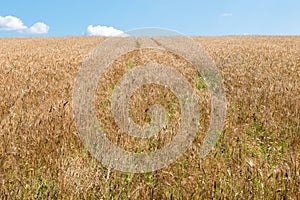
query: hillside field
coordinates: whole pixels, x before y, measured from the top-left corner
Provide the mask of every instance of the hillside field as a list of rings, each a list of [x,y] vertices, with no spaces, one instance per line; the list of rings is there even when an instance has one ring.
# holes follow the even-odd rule
[[[79,137],[73,118],[72,101],[73,87],[76,76],[84,60],[95,47],[107,38],[101,37],[14,38],[0,38],[0,199],[300,199],[300,36],[226,36],[222,37],[193,37],[213,59],[223,79],[228,104],[224,129],[213,151],[204,160],[198,157],[203,138],[208,128],[210,117],[210,96],[202,79],[188,62],[169,52],[147,49],[130,52],[112,63],[98,83],[95,106],[98,119],[109,139],[117,145],[129,151],[139,152],[154,151],[168,144],[176,133],[180,119],[180,106],[175,96],[167,89],[158,85],[148,85],[136,91],[132,97],[129,106],[132,119],[141,125],[149,124],[149,116],[147,109],[151,104],[159,103],[167,108],[170,116],[166,130],[156,138],[149,139],[136,139],[121,133],[113,119],[110,108],[110,97],[115,84],[129,70],[152,61],[173,67],[185,77],[197,93],[201,114],[198,135],[186,153],[172,164],[152,173],[134,174],[117,171],[104,166],[87,151]]]

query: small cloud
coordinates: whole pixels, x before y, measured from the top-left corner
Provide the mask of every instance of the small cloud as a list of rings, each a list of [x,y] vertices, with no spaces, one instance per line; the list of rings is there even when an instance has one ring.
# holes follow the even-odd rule
[[[38,22],[36,23],[29,28],[27,30],[28,33],[37,34],[43,34],[48,33],[49,29],[49,26],[44,23],[40,22]]]
[[[122,36],[126,36],[126,35],[123,31],[113,28],[115,27],[110,27],[98,25],[97,26],[89,25],[87,29],[87,34],[91,36]]]
[[[26,29],[27,28],[19,18],[12,16],[6,16],[4,17],[0,16],[0,30],[11,31],[21,31]]]
[[[27,26],[23,24],[22,20],[16,17],[12,16],[3,16],[5,17],[0,16],[0,32],[1,30],[8,31],[16,31],[22,33],[24,32],[34,34],[43,34],[48,33],[49,29],[49,26],[44,23],[40,22],[35,23],[35,24],[30,27],[27,27]]]
[[[224,17],[229,17],[234,15],[231,13],[223,13],[219,16]]]

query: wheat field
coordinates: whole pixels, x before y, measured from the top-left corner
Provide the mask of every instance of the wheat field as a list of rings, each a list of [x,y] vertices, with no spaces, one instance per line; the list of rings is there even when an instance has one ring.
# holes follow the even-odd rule
[[[171,66],[183,74],[198,94],[201,118],[199,131],[197,137],[186,153],[172,164],[160,170],[151,173],[135,174],[121,172],[104,166],[85,149],[76,129],[73,118],[72,97],[74,80],[84,60],[95,47],[106,39],[102,37],[21,38],[0,38],[0,190],[0,199],[300,199],[300,36],[229,36],[227,37],[193,37],[213,59],[223,79],[228,104],[224,129],[214,150],[203,160],[198,157],[200,146],[208,127],[210,116],[209,94],[201,78],[190,64],[181,58],[170,53],[154,50],[133,51],[116,60],[105,73],[98,84],[95,105],[98,119],[110,140],[124,149],[137,152],[152,151],[161,148],[169,142],[176,133],[180,120],[179,103],[175,96],[168,90],[158,85],[149,85],[140,89],[132,96],[129,107],[133,121],[142,125],[149,123],[149,116],[146,110],[149,105],[159,103],[165,106],[170,114],[169,125],[164,134],[152,140],[138,140],[120,132],[110,112],[110,95],[115,84],[128,70],[151,61]]]

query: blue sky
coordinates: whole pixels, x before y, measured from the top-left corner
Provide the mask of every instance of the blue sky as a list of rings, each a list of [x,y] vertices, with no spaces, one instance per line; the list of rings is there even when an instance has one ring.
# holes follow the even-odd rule
[[[46,1],[28,0],[21,1],[11,0],[0,0],[0,37],[37,36],[64,36],[87,35],[107,33],[119,30],[124,31],[140,27],[160,27],[176,30],[186,35],[244,35],[248,34],[253,35],[300,35],[300,0],[224,0],[187,0],[183,1],[175,0],[117,0],[93,1],[87,0],[83,1],[59,0]],[[101,32],[104,27],[104,32]]]

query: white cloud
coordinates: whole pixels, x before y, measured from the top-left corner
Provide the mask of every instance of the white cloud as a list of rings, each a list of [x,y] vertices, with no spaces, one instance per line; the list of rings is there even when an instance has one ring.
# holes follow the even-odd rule
[[[27,28],[19,18],[12,16],[6,16],[4,17],[0,16],[0,30],[13,31],[13,30],[18,31],[19,31],[23,30]]]
[[[120,30],[113,28],[115,27],[110,27],[98,25],[97,26],[89,25],[87,28],[87,34],[91,36],[125,36],[124,32]]]
[[[29,28],[28,27],[27,32],[35,34],[43,34],[48,33],[49,29],[49,26],[44,23],[40,22],[38,22],[36,23]]]
[[[43,34],[48,33],[49,29],[49,26],[44,23],[40,22],[35,23],[35,24],[30,27],[27,27],[27,26],[23,24],[22,20],[16,17],[12,16],[3,16],[5,17],[0,16],[0,30],[9,31],[25,32],[33,34]]]
[[[229,17],[234,15],[231,13],[223,13],[219,16],[224,17]]]

